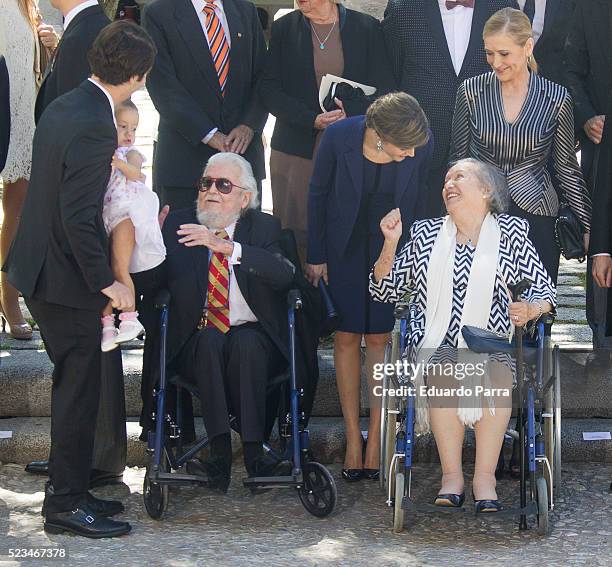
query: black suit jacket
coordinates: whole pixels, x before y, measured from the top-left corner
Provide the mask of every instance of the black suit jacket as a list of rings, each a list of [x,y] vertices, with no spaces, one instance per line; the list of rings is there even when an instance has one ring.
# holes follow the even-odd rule
[[[612,114],[606,117],[602,140],[598,148],[599,154],[597,162],[597,170],[593,178],[594,183],[592,189],[593,209],[589,247],[589,255],[604,253],[612,254],[612,132]]]
[[[612,113],[612,2],[608,0],[580,0],[576,5],[572,28],[568,36],[565,51],[567,83],[575,103],[575,120],[577,129],[581,131],[586,121],[596,115]]]
[[[515,0],[476,0],[469,43],[463,64],[458,77],[455,72],[446,40],[438,2],[434,0],[389,0],[382,25],[389,51],[391,55],[397,81],[400,89],[412,95],[418,100],[430,121],[430,127],[434,134],[435,144],[432,168],[437,169],[446,167],[451,137],[452,120],[457,89],[464,80],[491,70],[486,61],[482,36],[484,24],[491,15],[505,7],[519,8]]]
[[[539,74],[552,81],[567,87],[563,60],[563,52],[566,39],[573,22],[573,16],[577,0],[546,0],[544,27],[534,49],[534,56],[538,65]]]
[[[6,162],[10,137],[10,127],[11,123],[10,116],[10,99],[9,76],[4,56],[0,55],[0,172],[4,169]]]
[[[111,173],[110,163],[117,144],[117,136],[108,99],[98,87],[89,81],[84,81],[80,86],[51,103],[41,118],[34,135],[32,167],[27,196],[17,234],[5,265],[10,282],[27,297],[33,297],[49,302],[76,308],[100,311],[109,300],[99,291],[113,283],[114,278],[109,266],[107,238],[102,219],[102,201]]]
[[[35,112],[35,119],[37,123],[46,107],[58,97],[79,86],[91,73],[87,58],[87,54],[97,36],[103,27],[110,23],[100,6],[91,6],[76,15],[62,36],[50,69],[40,88],[36,101]]]
[[[294,266],[282,257],[280,248],[281,230],[279,221],[270,215],[251,209],[237,223],[233,239],[242,245],[241,264],[234,266],[237,281],[244,298],[268,335],[276,345],[288,361],[288,337],[285,292],[293,281]],[[209,250],[204,247],[189,248],[178,242],[177,229],[183,223],[197,223],[195,209],[183,209],[170,214],[164,224],[163,233],[168,255],[154,287],[169,289],[171,296],[167,341],[167,364],[171,367],[184,346],[195,331],[202,315],[208,283]],[[143,409],[140,422],[146,432],[151,427],[152,391],[159,378],[159,333],[157,328],[147,335],[144,355],[142,393]]]
[[[255,6],[246,0],[224,0],[223,5],[231,35],[230,68],[224,96],[222,96],[217,75],[206,39],[199,20],[190,0],[154,0],[144,11],[142,22],[156,44],[158,52],[153,68],[148,77],[147,86],[154,104],[160,115],[155,163],[157,181],[160,185],[194,187],[207,161],[216,151],[201,141],[214,127],[226,134],[239,124],[245,124],[254,130],[254,137],[244,156],[251,164],[258,180],[265,177],[264,153],[261,135],[268,115],[257,98],[255,84],[265,64],[265,43]]]
[[[311,159],[317,133],[313,126],[316,116],[322,112],[320,107],[314,65],[311,30],[309,22],[298,9],[273,22],[266,67],[259,89],[263,104],[277,118],[271,143],[272,148],[289,154]],[[372,99],[391,91],[396,87],[380,24],[377,20],[368,15],[347,9],[340,5],[340,28],[344,62],[342,77],[377,87],[375,96],[344,102],[347,116],[364,115]]]

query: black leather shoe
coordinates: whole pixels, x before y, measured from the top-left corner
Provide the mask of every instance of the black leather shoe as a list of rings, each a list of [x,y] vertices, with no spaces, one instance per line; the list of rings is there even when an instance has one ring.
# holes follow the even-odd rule
[[[263,477],[286,476],[290,476],[292,471],[292,464],[288,461],[279,461],[268,455],[260,455],[254,462],[252,466],[248,466],[247,468],[250,472],[249,477]]]
[[[350,482],[355,482],[359,481],[364,477],[364,473],[363,469],[342,469],[342,477],[345,481]]]
[[[86,500],[87,506],[90,510],[93,513],[100,516],[107,517],[113,516],[124,511],[124,507],[122,503],[118,501],[104,500],[97,498],[88,492],[86,496]],[[43,518],[46,514],[46,506],[44,500],[41,511]]]
[[[48,459],[43,461],[34,461],[27,464],[25,468],[25,472],[32,474],[48,476],[48,467],[49,463]]]
[[[188,474],[207,477],[208,481],[207,486],[212,489],[220,491],[225,494],[228,490],[231,478],[231,463],[228,464],[225,458],[212,456],[205,460],[198,458],[193,459],[187,462],[186,466],[186,470]]]
[[[465,492],[458,494],[446,493],[437,495],[434,501],[434,505],[441,507],[454,507],[459,508],[463,505],[465,498]]]
[[[364,468],[363,470],[363,474],[364,478],[371,480],[378,480],[380,472],[379,469],[374,469]]]
[[[103,516],[97,515],[85,504],[84,505],[72,511],[53,513],[47,513],[45,518],[44,529],[47,533],[54,534],[60,534],[66,532],[85,537],[98,539],[103,538],[115,537],[125,535],[131,531],[131,527],[129,523],[115,521]]]
[[[91,489],[103,486],[109,485],[113,485],[122,484],[123,480],[123,474],[121,473],[103,471],[95,469],[92,469],[90,473],[90,479],[89,488]]]

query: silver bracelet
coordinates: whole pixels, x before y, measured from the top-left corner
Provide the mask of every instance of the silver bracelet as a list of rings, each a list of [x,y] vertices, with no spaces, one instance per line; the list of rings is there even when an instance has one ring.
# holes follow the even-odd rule
[[[544,313],[543,310],[541,302],[536,300],[536,301],[532,302],[535,303],[538,307],[539,311],[539,315],[533,320],[537,320],[536,321],[541,317],[542,317]]]

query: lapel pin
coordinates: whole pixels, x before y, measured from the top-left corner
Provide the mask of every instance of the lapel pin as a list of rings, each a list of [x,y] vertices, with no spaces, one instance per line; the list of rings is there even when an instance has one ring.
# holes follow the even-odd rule
[[[242,35],[239,31],[237,34],[238,39],[239,38],[243,37],[242,36]]]

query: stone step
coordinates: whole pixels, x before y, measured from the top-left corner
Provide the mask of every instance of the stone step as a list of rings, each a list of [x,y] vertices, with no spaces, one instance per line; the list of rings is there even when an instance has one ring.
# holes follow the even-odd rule
[[[11,350],[3,352],[0,358],[0,417],[50,416],[51,375],[52,365],[44,350]],[[566,351],[561,354],[562,392],[562,405],[564,418],[612,417],[612,396],[602,396],[601,386],[612,383],[612,368],[604,374],[585,370],[586,352]],[[320,378],[313,413],[316,417],[333,417],[342,415],[335,379],[332,350],[322,348],[319,352],[320,368]],[[142,349],[129,349],[123,351],[127,415],[139,415],[141,407],[140,396],[140,374],[142,366]],[[366,415],[367,399],[364,379],[362,379],[362,415]]]
[[[12,439],[0,439],[0,462],[24,464],[33,460],[46,459],[50,446],[50,418],[42,417],[0,419],[0,431],[12,431]],[[612,419],[567,419],[562,421],[562,453],[564,462],[582,462],[586,461],[612,463],[612,441],[582,441],[582,431],[612,431]],[[342,462],[344,452],[344,426],[341,418],[320,417],[312,419],[309,427],[311,439],[311,448],[317,459],[324,463]],[[137,418],[131,418],[126,424],[128,439],[127,465],[132,466],[144,466],[147,461],[146,445],[139,440],[140,430]],[[438,462],[438,457],[432,435],[424,435],[417,438],[416,447],[416,459],[421,462]],[[463,458],[467,462],[473,462],[475,446],[473,432],[467,432]],[[240,453],[238,437],[234,435],[234,447],[236,456]],[[362,420],[362,430],[367,427],[366,420]],[[203,433],[202,426],[198,425],[199,433]]]
[[[50,416],[50,405],[52,364],[44,350],[11,350],[2,352],[0,358],[0,417]],[[341,411],[333,366],[333,353],[329,350],[321,350],[319,357],[320,375],[313,415],[320,416],[340,416]],[[141,408],[141,397],[140,390],[143,349],[129,349],[122,352],[123,361],[126,405],[126,415],[139,415]],[[364,390],[362,397],[363,401],[361,413],[365,415],[366,397]]]

